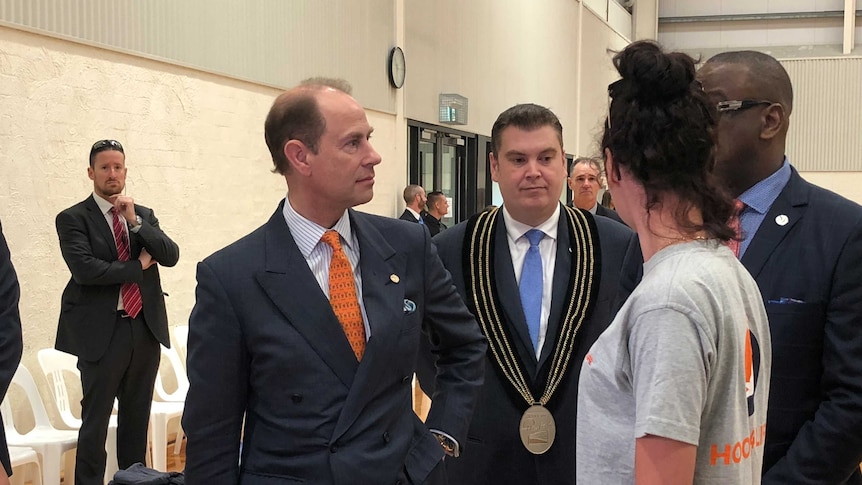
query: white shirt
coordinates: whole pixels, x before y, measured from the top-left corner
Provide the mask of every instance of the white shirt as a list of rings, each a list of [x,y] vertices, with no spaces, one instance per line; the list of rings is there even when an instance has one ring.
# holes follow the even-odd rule
[[[506,224],[508,244],[517,282],[519,283],[525,257],[530,245],[529,241],[523,234],[532,229],[540,230],[546,235],[539,243],[539,249],[542,261],[543,273],[543,291],[539,333],[536,354],[537,360],[541,353],[547,330],[551,303],[553,280],[553,276],[555,268],[557,245],[557,232],[560,216],[560,210],[559,206],[547,220],[535,227],[529,226],[513,219],[503,204],[503,215]]]
[[[109,211],[115,206],[101,197],[93,193],[92,196],[100,210],[105,218],[109,228],[114,236],[115,240],[117,236],[114,232],[113,227],[113,215]],[[129,229],[125,220],[121,214],[120,218],[125,232],[125,237],[130,241],[128,233]],[[118,300],[117,311],[124,310],[124,306],[122,300],[122,295],[121,291],[118,295]],[[137,233],[141,226],[137,226],[130,231]],[[131,250],[131,245],[128,249]]]
[[[305,259],[324,295],[329,299],[329,268],[333,251],[332,247],[320,240],[323,235],[328,229],[307,219],[295,211],[286,196],[283,212],[286,223],[300,251]],[[362,296],[362,283],[361,272],[359,264],[360,252],[358,240],[352,231],[347,209],[342,216],[331,229],[336,230],[341,238],[342,248],[351,264],[354,276],[357,296],[366,332],[366,341],[372,336]]]

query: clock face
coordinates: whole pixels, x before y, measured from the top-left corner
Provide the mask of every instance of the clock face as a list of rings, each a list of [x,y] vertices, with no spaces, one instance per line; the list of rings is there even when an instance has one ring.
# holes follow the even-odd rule
[[[395,47],[390,51],[389,60],[389,79],[393,87],[397,88],[401,88],[404,83],[406,75],[406,66],[405,57],[403,51],[400,47]]]

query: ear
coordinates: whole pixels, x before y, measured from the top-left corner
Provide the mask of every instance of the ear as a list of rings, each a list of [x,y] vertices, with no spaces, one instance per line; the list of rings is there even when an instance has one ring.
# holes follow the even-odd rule
[[[94,180],[95,173],[92,167],[88,167],[87,170],[88,176],[90,180]]]
[[[499,163],[492,151],[489,155],[491,175],[493,182],[499,182],[498,177]]]
[[[783,106],[779,103],[775,103],[766,108],[761,115],[761,128],[760,139],[769,140],[774,138],[779,134],[786,131],[787,117]]]
[[[293,139],[287,142],[284,146],[283,152],[291,168],[298,173],[306,176],[311,174],[311,167],[308,161],[308,154],[312,152],[303,142]]]

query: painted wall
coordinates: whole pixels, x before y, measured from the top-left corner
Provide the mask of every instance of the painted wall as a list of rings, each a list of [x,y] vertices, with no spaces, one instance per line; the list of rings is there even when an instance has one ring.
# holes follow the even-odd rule
[[[89,147],[98,139],[118,139],[126,149],[128,171],[126,192],[139,203],[153,208],[164,231],[178,243],[182,255],[177,266],[160,271],[171,325],[186,324],[194,301],[196,262],[265,223],[287,191],[283,177],[270,172],[272,164],[263,136],[263,121],[278,90],[119,53],[0,27],[0,217],[21,285],[21,310],[25,347],[23,362],[34,374],[45,396],[51,396],[39,369],[35,351],[54,345],[61,294],[70,274],[60,254],[54,222],[57,213],[89,196],[93,186],[87,175]],[[369,110],[368,117],[375,130],[373,142],[385,161],[378,169],[375,198],[361,210],[388,215],[394,214],[405,170],[395,159],[395,116]]]

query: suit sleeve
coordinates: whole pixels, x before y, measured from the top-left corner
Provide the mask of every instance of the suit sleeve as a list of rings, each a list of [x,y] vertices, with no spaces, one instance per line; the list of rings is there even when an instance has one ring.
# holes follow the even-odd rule
[[[172,267],[177,264],[179,257],[179,249],[176,243],[167,236],[161,229],[157,218],[152,210],[148,210],[142,216],[142,224],[137,234],[146,249],[161,266]]]
[[[21,358],[23,348],[21,322],[18,305],[20,293],[17,277],[11,261],[10,252],[0,226],[0,390],[4,398]],[[0,451],[0,460],[8,476],[12,471],[5,439],[3,435]]]
[[[484,381],[484,359],[487,345],[477,323],[464,304],[457,292],[449,274],[444,267],[427,232],[423,232],[425,256],[426,308],[423,325],[430,340],[431,351],[436,358],[437,371],[431,406],[426,423],[429,428],[442,431],[456,438],[463,450],[471,416],[481,387]]]
[[[247,401],[248,357],[244,349],[240,324],[228,295],[206,262],[198,263],[196,302],[190,317],[188,343],[187,368],[190,385],[181,424],[188,438],[187,444],[185,478],[189,484],[232,485],[239,482],[239,451],[242,423]]]
[[[857,221],[841,252],[834,269],[824,328],[822,389],[823,399],[812,420],[803,425],[787,452],[763,477],[763,484],[814,483],[844,483],[853,472],[857,471],[862,460],[862,363],[862,279],[859,274],[862,263],[862,223]]]
[[[141,283],[143,279],[143,272],[140,260],[134,259],[127,261],[108,261],[95,256],[86,224],[81,215],[76,215],[69,211],[62,211],[56,218],[56,227],[59,238],[61,253],[75,281],[81,285],[116,285],[128,282]]]

